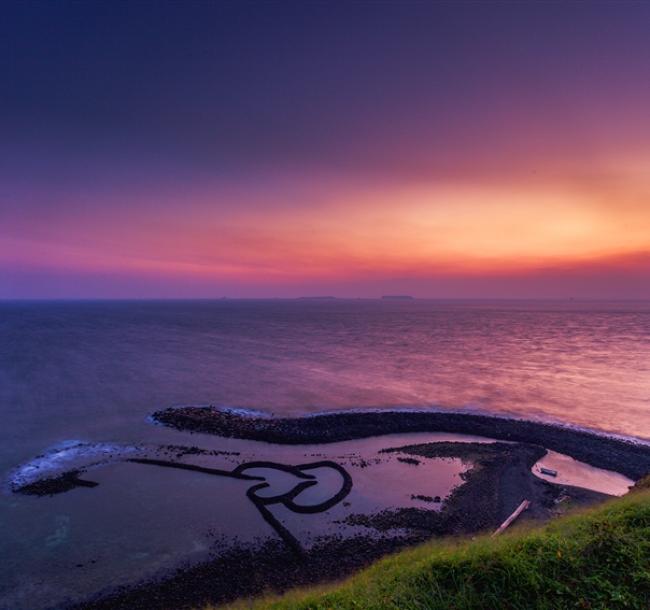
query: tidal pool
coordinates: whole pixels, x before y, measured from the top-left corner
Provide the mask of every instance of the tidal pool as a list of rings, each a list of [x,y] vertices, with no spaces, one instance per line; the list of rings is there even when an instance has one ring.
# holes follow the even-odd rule
[[[100,591],[161,575],[180,564],[189,565],[213,557],[235,545],[254,545],[279,535],[246,494],[253,486],[263,482],[268,486],[256,492],[262,500],[288,493],[306,481],[312,483],[292,499],[297,508],[317,506],[336,494],[342,484],[341,474],[328,466],[303,471],[313,478],[303,479],[275,467],[261,466],[241,470],[250,480],[127,460],[157,460],[229,473],[246,464],[266,461],[285,466],[308,465],[329,460],[343,467],[353,483],[345,498],[323,511],[301,513],[279,502],[265,507],[305,550],[323,537],[368,534],[364,528],[340,523],[349,515],[412,506],[438,511],[471,464],[455,458],[418,458],[417,463],[398,453],[380,453],[381,449],[417,442],[477,439],[447,434],[392,435],[323,445],[281,446],[266,443],[174,433],[174,445],[136,445],[65,443],[14,470],[4,493],[11,494],[2,518],[12,527],[4,530],[4,560],[0,570],[0,607],[7,610],[46,608],[85,598]],[[98,483],[94,488],[77,488],[53,495],[40,497],[11,493],[11,487],[55,476],[74,469],[82,470],[81,478]],[[180,442],[186,441],[192,449],[186,454]]]

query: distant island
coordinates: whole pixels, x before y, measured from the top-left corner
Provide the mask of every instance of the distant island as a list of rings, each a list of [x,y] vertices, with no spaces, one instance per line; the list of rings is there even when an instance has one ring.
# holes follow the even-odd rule
[[[337,298],[338,297],[330,296],[302,296],[297,298],[299,299],[297,300],[336,300]]]
[[[414,297],[409,295],[384,295],[380,298],[383,300],[414,300]]]

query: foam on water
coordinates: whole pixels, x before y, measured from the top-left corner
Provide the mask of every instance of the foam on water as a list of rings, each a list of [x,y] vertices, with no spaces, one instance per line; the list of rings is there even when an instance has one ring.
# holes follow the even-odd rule
[[[251,418],[271,419],[276,417],[274,413],[270,413],[256,409],[230,406],[220,406],[216,407],[211,407],[216,410],[232,414],[240,417]]]
[[[143,447],[114,443],[90,443],[75,439],[60,442],[47,450],[42,454],[13,470],[8,477],[9,486],[14,489],[33,483],[39,480],[56,476],[73,469],[86,469],[93,466],[129,457],[143,452]]]
[[[183,404],[170,407],[171,410],[187,408],[194,408],[209,409],[218,412],[231,414],[242,418],[265,419],[271,419],[280,417],[273,413],[257,409],[221,404]],[[146,420],[155,424],[160,424],[153,416],[149,415]]]

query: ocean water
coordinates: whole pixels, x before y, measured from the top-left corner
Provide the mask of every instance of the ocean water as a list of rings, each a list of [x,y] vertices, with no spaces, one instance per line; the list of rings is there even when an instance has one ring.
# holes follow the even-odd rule
[[[395,460],[365,468],[347,454],[357,448],[373,455],[388,439],[371,439],[328,447],[279,448],[262,443],[193,435],[154,425],[147,418],[155,410],[181,404],[210,404],[257,410],[270,415],[295,415],[358,408],[427,408],[474,411],[553,421],[650,440],[650,303],[317,300],[223,301],[181,302],[44,302],[0,304],[0,527],[0,609],[56,608],[67,599],[81,599],[98,591],[206,557],[219,536],[238,535],[241,541],[274,534],[245,499],[243,482],[114,461],[83,475],[101,485],[44,499],[8,493],[9,477],[27,477],[80,460],[90,463],[113,456],[144,455],[163,444],[194,445],[232,454],[191,458],[229,469],[244,460],[264,459],[294,464],[326,458],[345,459],[355,481],[349,509],[409,503],[413,492],[447,494],[465,466],[449,462],[424,471]],[[548,455],[551,467],[560,463],[565,476],[592,477],[601,484],[626,486],[613,472],[607,476],[570,461],[566,456]],[[286,524],[303,540],[318,533],[327,521],[292,517]],[[377,482],[393,476],[392,497]]]
[[[615,433],[650,438],[650,302],[604,303],[559,302],[321,301],[298,300],[256,301],[224,300],[185,302],[68,302],[0,303],[0,467],[5,469],[62,440],[141,442],[153,433],[145,417],[156,409],[181,404],[231,405],[293,415],[336,409],[425,406],[443,409],[468,410],[566,422]]]

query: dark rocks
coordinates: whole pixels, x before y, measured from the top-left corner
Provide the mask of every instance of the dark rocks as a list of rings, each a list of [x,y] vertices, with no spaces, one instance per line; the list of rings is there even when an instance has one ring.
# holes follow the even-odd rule
[[[430,503],[441,503],[441,497],[439,496],[435,496],[435,497],[419,494],[411,494],[411,499],[413,500],[417,500]]]
[[[605,498],[602,494],[549,483],[534,476],[530,468],[549,448],[601,468],[615,470],[637,480],[650,471],[650,447],[577,430],[547,424],[484,416],[433,412],[341,413],[304,418],[264,418],[246,417],[212,408],[185,407],[157,412],[153,417],[159,422],[178,429],[284,444],[325,443],[394,433],[441,432],[469,434],[510,441],[506,443],[426,443],[384,450],[385,454],[399,452],[398,460],[415,465],[422,463],[417,457],[455,457],[471,463],[473,467],[464,474],[465,484],[455,489],[438,510],[411,508],[388,510],[378,514],[352,514],[342,521],[347,524],[366,527],[369,534],[352,538],[333,536],[298,555],[281,542],[271,541],[252,547],[236,547],[203,564],[178,570],[136,586],[107,592],[78,606],[74,610],[163,610],[201,607],[208,603],[219,604],[271,590],[281,592],[292,587],[342,578],[386,554],[437,535],[469,534],[495,529],[525,497],[533,503],[525,519],[548,519],[557,512],[557,499],[564,496],[574,503],[589,503]],[[55,489],[72,484],[79,485],[78,473],[66,473],[67,478],[54,484],[50,481],[43,489]],[[441,504],[440,496],[411,496],[422,501]],[[192,455],[202,450],[172,447],[169,451]],[[404,534],[396,538],[376,534],[396,529]]]
[[[420,460],[414,458],[410,458],[398,457],[397,460],[403,463],[404,463],[417,466],[421,463]]]
[[[155,412],[153,418],[158,422],[178,429],[283,444],[309,444],[334,442],[394,433],[425,432],[442,432],[468,434],[509,441],[537,444],[595,466],[616,471],[636,480],[650,473],[650,446],[571,428],[536,422],[472,414],[397,411],[325,414],[306,418],[267,418],[245,417],[210,407],[180,407]]]
[[[79,476],[83,471],[75,470],[71,470],[54,477],[39,480],[29,484],[14,488],[13,492],[27,495],[48,496],[66,492],[77,487],[86,487],[90,488],[98,486],[97,482],[80,479]]]
[[[398,528],[409,530],[423,541],[435,536],[471,534],[482,531],[493,531],[525,498],[532,502],[525,519],[545,520],[555,516],[556,499],[561,495],[565,495],[575,502],[587,504],[606,499],[605,495],[581,489],[551,484],[533,475],[530,468],[545,454],[545,449],[539,446],[520,443],[481,443],[439,442],[412,445],[382,450],[386,453],[396,452],[430,458],[439,457],[454,457],[473,462],[472,468],[465,473],[465,484],[455,488],[440,510],[434,510],[411,507],[385,511],[375,514],[354,514],[344,520],[345,524],[361,526],[384,532]],[[411,499],[440,503],[441,497],[411,495]]]

